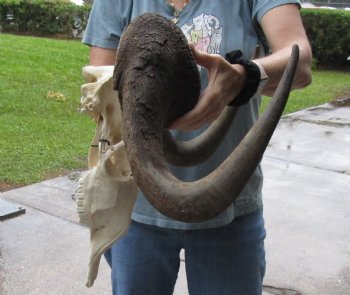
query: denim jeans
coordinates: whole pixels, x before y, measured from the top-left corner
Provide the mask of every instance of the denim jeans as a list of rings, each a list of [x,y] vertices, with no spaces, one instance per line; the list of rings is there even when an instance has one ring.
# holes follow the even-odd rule
[[[109,249],[105,256],[112,269],[112,286],[114,295],[169,295],[173,292],[180,264],[179,252],[184,249],[185,255],[185,264],[189,295],[262,295],[262,283],[265,271],[265,255],[264,246],[265,230],[262,209],[253,213],[236,218],[233,222],[225,226],[210,229],[194,230],[177,230],[164,228],[138,223],[133,221],[126,235]]]

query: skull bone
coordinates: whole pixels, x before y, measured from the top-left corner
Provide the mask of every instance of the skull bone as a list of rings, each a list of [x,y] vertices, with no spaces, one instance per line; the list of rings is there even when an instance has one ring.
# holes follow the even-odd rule
[[[137,186],[133,178],[127,158],[121,131],[122,124],[121,111],[117,92],[113,90],[112,85],[113,66],[96,67],[87,65],[83,70],[83,76],[87,83],[82,86],[81,111],[91,116],[96,123],[96,131],[89,152],[88,162],[89,170],[79,181],[76,193],[77,207],[79,218],[79,222],[88,226],[90,231],[91,248],[87,286],[91,288],[97,276],[100,259],[104,252],[126,232],[131,219],[131,213],[137,196]]]

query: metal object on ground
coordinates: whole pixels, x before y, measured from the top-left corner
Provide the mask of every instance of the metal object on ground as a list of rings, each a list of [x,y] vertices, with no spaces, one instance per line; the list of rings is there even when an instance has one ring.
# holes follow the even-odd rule
[[[1,221],[7,219],[12,218],[25,213],[25,209],[23,207],[19,206],[0,198],[0,219]]]

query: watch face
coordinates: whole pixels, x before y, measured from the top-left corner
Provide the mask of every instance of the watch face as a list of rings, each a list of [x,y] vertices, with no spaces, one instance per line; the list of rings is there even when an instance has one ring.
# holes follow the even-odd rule
[[[264,69],[261,67],[260,70],[261,76],[261,80],[267,81],[268,79],[268,77]]]
[[[260,81],[257,90],[255,94],[257,95],[261,94],[265,86],[268,81],[268,77],[263,67],[259,62],[255,61],[253,61],[258,67],[260,71]]]
[[[268,78],[268,77],[263,67],[259,62],[255,61],[252,61],[259,67],[260,73],[260,77],[261,81],[267,80]]]
[[[261,79],[261,81],[260,79],[259,85],[256,92],[256,95],[260,95],[262,92],[264,88],[268,81],[268,77],[264,71],[265,75],[263,76],[262,74]]]

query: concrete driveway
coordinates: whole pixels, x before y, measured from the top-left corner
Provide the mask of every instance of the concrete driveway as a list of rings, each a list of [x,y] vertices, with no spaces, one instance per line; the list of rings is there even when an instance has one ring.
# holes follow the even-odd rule
[[[263,159],[265,182],[263,190],[265,216],[268,235],[266,240],[267,262],[267,269],[264,294],[350,295],[350,102],[345,100],[336,104],[328,104],[291,114],[282,119],[272,139]],[[0,295],[60,295],[111,294],[108,265],[102,261],[98,278],[91,290],[85,287],[89,249],[89,231],[78,223],[72,196],[80,172],[72,174],[6,192],[0,194],[1,202],[27,210],[24,214],[0,222]],[[179,295],[188,294],[183,262],[174,294]]]

